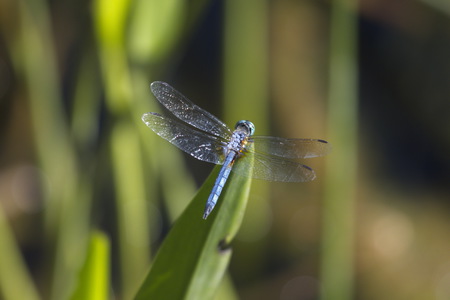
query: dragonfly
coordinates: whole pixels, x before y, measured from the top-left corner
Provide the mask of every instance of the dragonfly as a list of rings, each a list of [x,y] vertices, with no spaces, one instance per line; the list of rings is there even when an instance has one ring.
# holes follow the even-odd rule
[[[171,115],[165,115],[154,112],[143,113],[142,121],[158,135],[197,159],[222,166],[211,192],[207,200],[203,215],[203,219],[207,218],[215,206],[229,176],[231,171],[240,175],[263,180],[285,182],[307,182],[313,180],[316,176],[313,169],[296,161],[298,159],[310,158],[324,156],[332,149],[327,141],[320,139],[295,139],[266,136],[254,136],[255,127],[252,122],[245,120],[237,121],[233,131],[223,122],[215,116],[191,102],[190,100],[165,82],[157,81],[150,84],[152,93]]]

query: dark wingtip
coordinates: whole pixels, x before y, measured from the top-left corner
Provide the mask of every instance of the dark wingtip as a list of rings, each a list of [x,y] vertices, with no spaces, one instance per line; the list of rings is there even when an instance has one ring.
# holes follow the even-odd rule
[[[316,140],[321,143],[326,144],[322,147],[324,147],[324,152],[320,155],[318,156],[322,156],[326,155],[331,152],[332,148],[332,145],[328,142],[324,140],[320,139]]]
[[[311,167],[304,165],[302,165],[304,169],[305,168],[309,170],[309,171],[313,171],[314,173],[314,171]]]

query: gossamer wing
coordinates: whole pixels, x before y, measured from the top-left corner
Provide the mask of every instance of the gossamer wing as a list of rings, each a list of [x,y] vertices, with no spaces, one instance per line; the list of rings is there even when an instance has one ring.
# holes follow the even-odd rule
[[[331,149],[330,144],[324,140],[316,139],[287,139],[278,137],[262,136],[253,136],[255,128],[252,122],[244,120],[238,121],[233,131],[224,123],[213,115],[194,104],[168,84],[164,82],[156,81],[151,84],[152,92],[158,100],[173,116],[160,114],[152,112],[146,113],[142,116],[143,122],[157,134],[192,156],[203,161],[223,165],[208,198],[203,216],[205,220],[216,204],[229,175],[232,170],[238,174],[264,180],[288,182],[304,182],[314,180],[315,172],[308,166],[299,163],[294,159],[311,158],[326,155]],[[250,171],[249,159],[251,155],[254,160],[253,167]]]

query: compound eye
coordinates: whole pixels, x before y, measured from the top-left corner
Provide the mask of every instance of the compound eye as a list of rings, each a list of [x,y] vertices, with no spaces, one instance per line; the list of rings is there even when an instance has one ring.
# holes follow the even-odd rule
[[[255,131],[255,127],[253,123],[247,120],[242,120],[237,122],[235,128],[236,130],[240,130],[246,132],[249,136],[253,135]]]

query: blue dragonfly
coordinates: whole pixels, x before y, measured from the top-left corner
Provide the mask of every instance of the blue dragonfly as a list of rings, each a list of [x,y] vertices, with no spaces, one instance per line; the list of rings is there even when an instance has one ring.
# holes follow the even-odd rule
[[[255,128],[252,122],[245,120],[237,121],[234,132],[224,123],[216,117],[193,103],[165,82],[156,81],[151,84],[151,90],[157,99],[173,116],[163,115],[153,112],[145,113],[142,117],[143,122],[158,135],[197,159],[211,163],[223,165],[207,201],[203,216],[205,220],[213,209],[232,170],[237,174],[263,180],[286,182],[306,182],[315,179],[315,172],[308,166],[299,163],[294,159],[311,158],[326,155],[331,149],[330,143],[320,139],[291,139],[267,136],[253,136]],[[253,167],[250,165],[248,157],[253,157]]]

